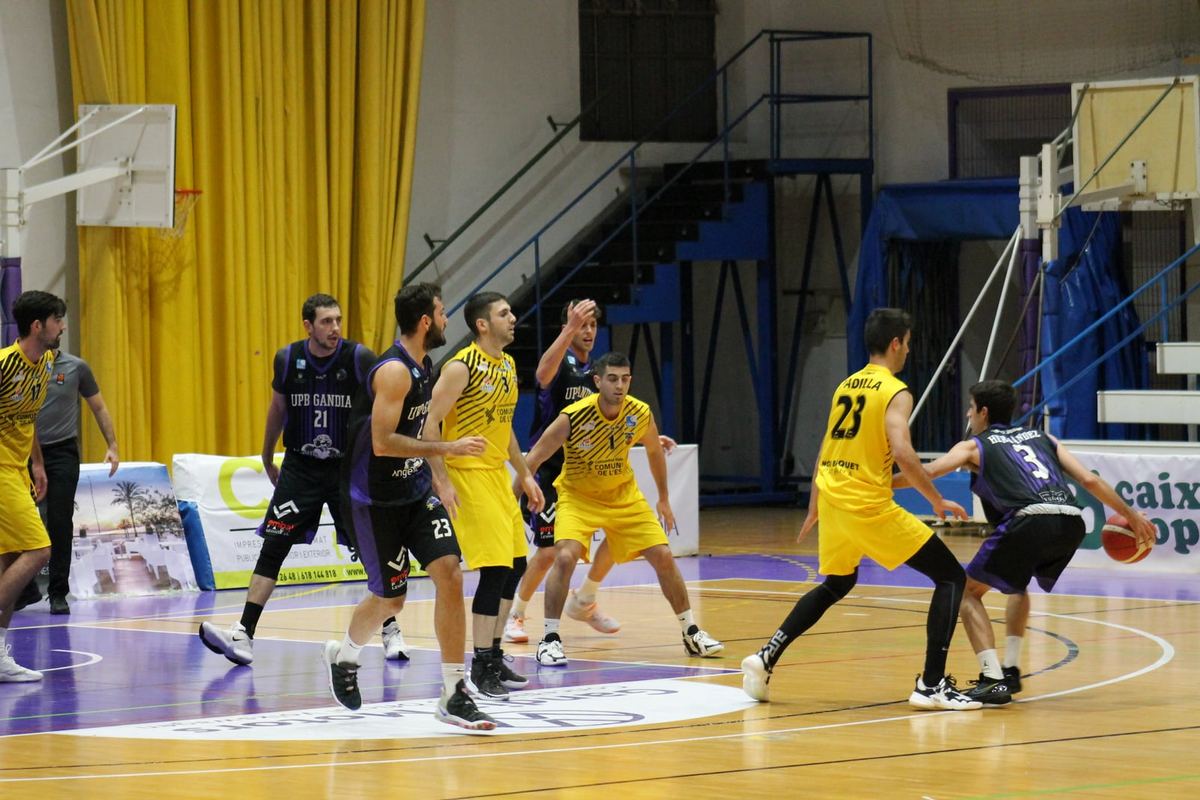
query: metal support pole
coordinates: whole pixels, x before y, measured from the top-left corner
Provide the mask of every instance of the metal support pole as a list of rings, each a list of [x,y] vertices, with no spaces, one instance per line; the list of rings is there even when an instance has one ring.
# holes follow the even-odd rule
[[[917,403],[909,419],[910,427],[916,418],[932,390],[945,366],[965,332],[967,326],[970,322],[981,303],[983,297],[987,292],[1005,260],[1016,247],[1020,231],[1019,227],[1014,232],[1003,252],[988,278],[971,308],[965,317],[959,329]]]

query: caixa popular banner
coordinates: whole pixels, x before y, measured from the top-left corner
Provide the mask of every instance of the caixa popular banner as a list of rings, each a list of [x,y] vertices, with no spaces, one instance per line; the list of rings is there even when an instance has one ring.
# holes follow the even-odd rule
[[[234,457],[197,454],[176,454],[173,460],[173,478],[178,500],[196,503],[210,555],[216,589],[248,587],[263,541],[255,532],[264,517],[274,488],[265,473],[260,457]],[[293,546],[278,577],[278,584],[320,583],[365,579],[365,573],[348,548],[337,544],[332,518],[325,508],[313,544]],[[281,463],[283,454],[277,454],[277,463]]]
[[[1200,573],[1200,454],[1155,452],[1151,443],[1145,443],[1149,452],[1097,452],[1085,449],[1090,445],[1099,448],[1103,443],[1066,443],[1083,465],[1106,480],[1129,505],[1146,515],[1157,528],[1155,548],[1145,559],[1134,564],[1120,565],[1107,556],[1101,545],[1101,533],[1107,517],[1114,513],[1089,494],[1076,487],[1077,501],[1082,508],[1087,534],[1071,566],[1119,568],[1144,572]]]

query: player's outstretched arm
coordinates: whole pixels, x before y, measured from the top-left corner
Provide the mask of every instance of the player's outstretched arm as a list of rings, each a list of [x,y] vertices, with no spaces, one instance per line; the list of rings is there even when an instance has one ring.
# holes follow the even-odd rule
[[[1106,505],[1125,517],[1134,533],[1139,545],[1143,547],[1149,547],[1153,545],[1156,534],[1156,529],[1153,523],[1141,513],[1128,505],[1108,482],[1089,470],[1063,445],[1051,436],[1056,445],[1056,455],[1064,471],[1083,488]]]
[[[978,469],[978,448],[974,440],[967,440],[957,444],[948,452],[932,462],[922,465],[925,472],[931,479],[937,478],[964,467],[974,471]],[[910,485],[906,477],[901,473],[893,476],[893,489],[908,488]]]
[[[536,473],[537,469],[554,453],[560,449],[566,441],[570,432],[570,424],[568,416],[560,413],[544,432],[529,452],[524,456],[524,460],[531,473]],[[525,491],[524,483],[518,477],[513,486],[514,494],[519,498]]]
[[[966,511],[958,504],[942,497],[923,467],[911,443],[908,421],[913,407],[913,398],[909,391],[901,391],[890,401],[885,414],[885,427],[895,462],[911,487],[919,491],[931,504],[935,515],[943,519],[947,513],[964,520],[968,518]]]
[[[399,360],[382,365],[373,377],[374,399],[372,407],[372,445],[375,456],[402,458],[466,454],[475,455],[483,452],[484,443],[482,437],[468,437],[450,442],[413,437],[395,432],[402,416],[406,398],[411,388],[411,378],[407,369]]]
[[[649,467],[655,484],[658,495],[656,510],[666,530],[670,531],[676,527],[676,522],[670,502],[668,480],[668,472],[666,462],[666,452],[660,440],[658,430],[652,415],[640,443],[646,448]]]
[[[535,377],[539,388],[547,388],[554,380],[561,366],[562,361],[574,337],[594,315],[596,308],[595,300],[586,299],[570,305],[568,309],[567,320],[559,334],[542,355],[537,366]]]

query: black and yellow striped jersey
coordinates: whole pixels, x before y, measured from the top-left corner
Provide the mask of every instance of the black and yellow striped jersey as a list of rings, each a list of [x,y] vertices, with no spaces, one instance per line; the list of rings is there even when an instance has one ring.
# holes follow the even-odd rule
[[[562,472],[554,485],[560,489],[601,501],[613,496],[627,484],[636,480],[628,459],[629,450],[644,437],[651,421],[651,411],[646,403],[627,395],[614,419],[606,418],[599,408],[600,394],[594,394],[570,404],[563,411],[570,423],[570,431],[563,449],[565,457]]]
[[[488,440],[484,454],[477,456],[446,456],[447,465],[462,469],[498,468],[508,459],[508,448],[512,434],[512,422],[518,396],[515,362],[511,356],[503,353],[500,358],[494,358],[472,343],[455,354],[449,363],[460,360],[467,368],[469,373],[468,384],[442,423],[442,440],[449,441],[476,434]]]
[[[36,418],[44,402],[54,356],[53,351],[47,350],[36,363],[28,360],[18,343],[0,349],[0,464],[23,467],[30,456]]]

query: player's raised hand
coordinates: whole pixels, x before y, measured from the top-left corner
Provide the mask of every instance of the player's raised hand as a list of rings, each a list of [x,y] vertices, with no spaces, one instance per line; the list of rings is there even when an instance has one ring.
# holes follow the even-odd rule
[[[573,332],[581,330],[588,321],[593,318],[596,310],[596,302],[590,299],[586,299],[570,305],[568,310],[566,327]]]
[[[483,454],[486,448],[486,440],[483,436],[468,436],[457,439],[449,443],[449,454],[457,456],[475,456]]]
[[[969,516],[962,506],[955,502],[942,497],[937,502],[933,504],[933,511],[939,518],[945,520],[947,514],[964,521],[968,520]]]

